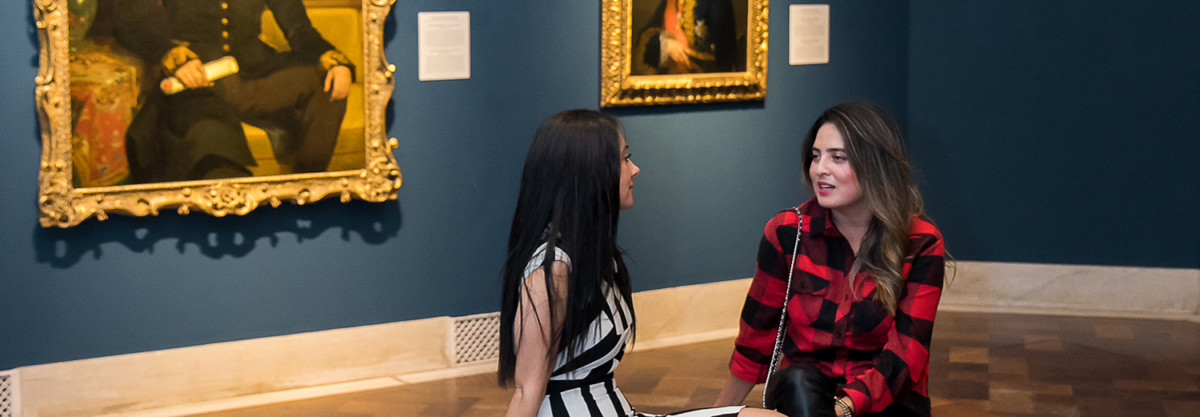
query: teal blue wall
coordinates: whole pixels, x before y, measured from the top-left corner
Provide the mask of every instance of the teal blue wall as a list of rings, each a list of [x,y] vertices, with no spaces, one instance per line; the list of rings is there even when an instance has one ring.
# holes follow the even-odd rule
[[[758,234],[769,215],[806,197],[798,181],[799,136],[821,109],[845,100],[870,99],[892,110],[910,132],[910,146],[929,208],[959,259],[970,260],[1200,268],[1197,210],[1200,53],[1197,6],[1186,0],[1159,1],[1154,7],[1079,1],[994,5],[973,1],[834,1],[831,63],[794,67],[786,64],[787,2],[773,1],[768,98],[766,102],[621,109],[634,157],[643,170],[637,181],[635,209],[623,214],[620,241],[630,255],[635,289],[644,290],[751,276]],[[29,5],[8,5],[0,16],[0,97],[7,98],[0,116],[0,153],[9,159],[0,171],[0,341],[0,370],[26,365],[446,315],[455,316],[496,310],[499,267],[523,156],[535,126],[548,115],[565,108],[597,106],[599,67],[599,3],[542,0],[517,2],[416,0],[397,3],[388,24],[387,58],[398,67],[396,98],[389,112],[390,134],[401,141],[396,154],[405,177],[398,201],[382,204],[324,202],[302,207],[263,208],[242,218],[167,215],[151,218],[117,217],[64,230],[39,228],[35,212],[40,141],[32,92],[38,48]],[[472,11],[472,79],[456,81],[416,82],[415,13],[441,10]]]
[[[933,0],[910,2],[909,37],[908,119],[914,159],[926,175],[925,194],[931,212],[944,231],[951,249],[960,259],[1019,262],[1200,268],[1200,117],[1200,2],[1185,0],[1145,2],[1071,0],[1006,2]]]
[[[244,217],[221,218],[167,213],[153,218],[117,217],[64,230],[39,228],[36,209],[38,160],[41,150],[33,93],[38,48],[29,5],[9,4],[0,16],[0,92],[6,100],[0,116],[0,153],[9,160],[0,166],[0,248],[0,370],[28,365],[293,333],[449,315],[454,316],[498,310],[498,276],[524,154],[537,124],[555,111],[599,105],[599,5],[598,1],[398,1],[388,23],[387,58],[398,67],[396,97],[389,111],[390,135],[400,139],[396,155],[405,178],[398,201],[382,204],[324,202],[301,207],[262,208]],[[636,161],[641,167],[635,209],[623,215],[620,241],[630,254],[636,290],[643,290],[748,277],[752,274],[760,227],[775,211],[805,199],[798,177],[799,135],[821,109],[846,99],[874,99],[901,115],[905,113],[907,4],[879,0],[847,2],[834,8],[832,64],[788,67],[785,45],[787,2],[773,2],[768,98],[765,102],[620,110]],[[466,81],[416,82],[416,15],[417,11],[471,11],[472,78]]]

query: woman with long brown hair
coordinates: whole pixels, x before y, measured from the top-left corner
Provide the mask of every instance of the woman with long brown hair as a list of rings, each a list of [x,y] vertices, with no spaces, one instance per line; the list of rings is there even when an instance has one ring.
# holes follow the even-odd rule
[[[741,317],[740,331],[730,365],[732,374],[716,405],[741,404],[755,383],[767,383],[763,397],[767,406],[790,416],[930,416],[930,404],[927,392],[929,344],[944,277],[945,252],[941,234],[924,212],[922,199],[914,182],[898,126],[884,111],[868,103],[854,102],[837,105],[825,111],[810,128],[803,143],[803,183],[814,198],[796,207],[781,211],[767,223],[759,250],[757,266]],[[778,372],[774,372],[777,358],[782,358]]]

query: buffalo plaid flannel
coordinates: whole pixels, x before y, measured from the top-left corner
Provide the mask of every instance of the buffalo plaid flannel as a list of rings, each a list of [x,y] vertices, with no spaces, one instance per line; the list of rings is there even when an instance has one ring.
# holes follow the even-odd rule
[[[905,281],[895,317],[889,317],[883,305],[872,298],[875,287],[873,279],[866,273],[859,273],[851,287],[846,276],[856,258],[848,242],[832,223],[829,211],[811,200],[799,207],[804,219],[799,254],[788,299],[788,316],[782,366],[798,362],[812,363],[825,374],[839,381],[838,395],[849,396],[860,414],[878,412],[895,403],[927,417],[930,413],[927,385],[930,341],[944,276],[944,248],[941,233],[930,222],[914,219],[910,233],[911,245],[903,266]],[[757,267],[741,316],[740,330],[730,365],[732,374],[749,382],[764,383],[776,335],[798,221],[795,209],[779,212],[767,223],[759,249]]]

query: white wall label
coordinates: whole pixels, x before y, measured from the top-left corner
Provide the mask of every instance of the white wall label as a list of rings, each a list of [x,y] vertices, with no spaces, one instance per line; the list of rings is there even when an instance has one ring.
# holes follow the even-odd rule
[[[418,12],[418,77],[420,81],[466,79],[470,79],[470,12]]]
[[[824,64],[829,62],[830,5],[826,4],[794,4],[789,7],[789,65]]]

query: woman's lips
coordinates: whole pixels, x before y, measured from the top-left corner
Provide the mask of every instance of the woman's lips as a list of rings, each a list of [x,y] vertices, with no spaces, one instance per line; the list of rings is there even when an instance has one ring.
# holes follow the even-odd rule
[[[817,191],[820,196],[827,196],[832,193],[832,192],[836,187],[827,183],[819,182],[817,187]]]

